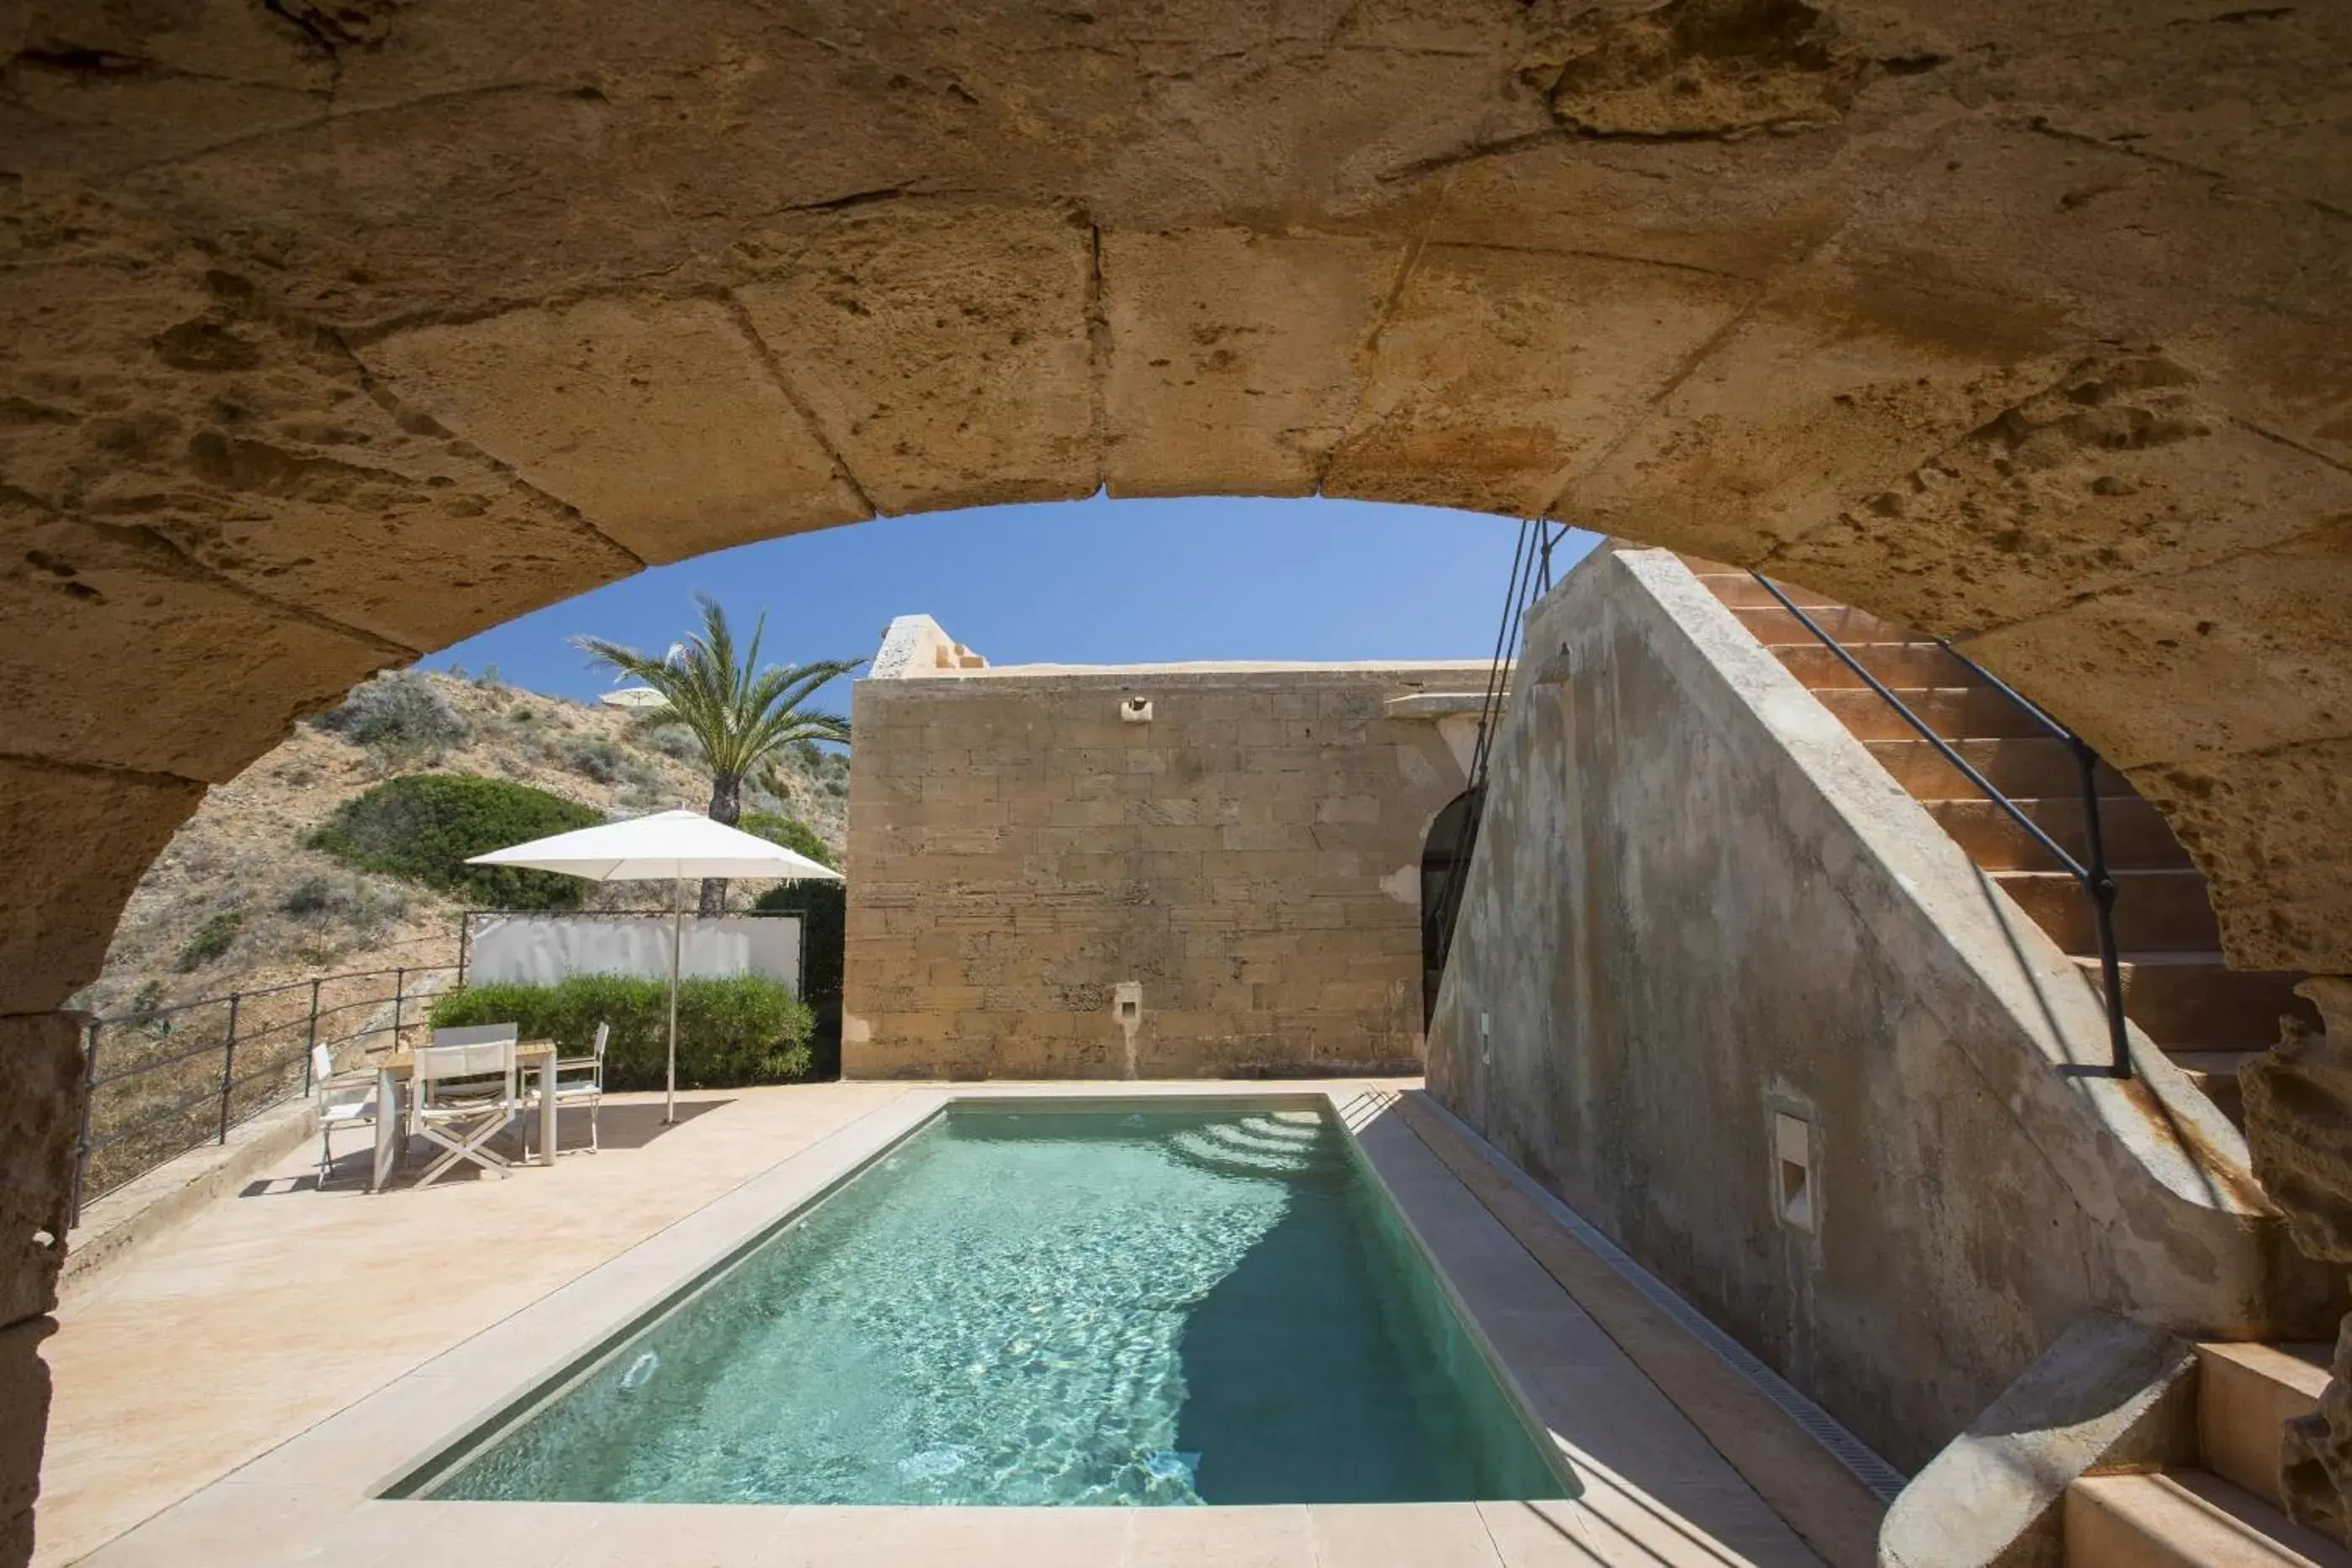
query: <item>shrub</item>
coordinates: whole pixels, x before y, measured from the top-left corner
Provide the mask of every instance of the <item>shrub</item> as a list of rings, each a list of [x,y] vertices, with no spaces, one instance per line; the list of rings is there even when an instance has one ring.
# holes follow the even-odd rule
[[[698,760],[701,754],[698,742],[685,725],[672,721],[660,723],[652,729],[646,738],[655,750],[676,760],[692,762]]]
[[[340,706],[314,719],[317,727],[378,752],[395,756],[436,758],[467,738],[467,723],[446,697],[419,672],[405,670],[382,674],[352,690]]]
[[[468,857],[556,833],[599,825],[604,818],[588,807],[527,785],[463,774],[418,774],[394,778],[341,805],[306,842],[355,868],[403,877],[499,908],[563,910],[580,906],[586,883],[560,874],[464,864]]]
[[[811,1075],[824,1079],[840,1075],[841,1001],[845,944],[845,887],[840,883],[803,882],[782,884],[761,895],[753,907],[760,911],[799,914],[803,921],[803,959],[802,994],[815,1015],[816,1024],[811,1037]]]
[[[767,913],[795,913],[803,920],[802,994],[811,1001],[837,999],[841,994],[845,944],[845,890],[843,883],[785,883],[764,893],[754,902],[754,910]]]
[[[283,913],[308,921],[333,919],[352,927],[361,943],[372,943],[407,912],[407,898],[397,887],[354,877],[337,880],[320,875],[304,879],[284,896],[278,906]],[[333,948],[313,945],[302,949],[308,962],[311,952],[334,957]]]
[[[608,784],[619,781],[626,768],[627,760],[618,746],[609,740],[591,740],[573,739],[565,742],[557,749],[560,760],[569,769],[596,782]]]
[[[499,983],[469,985],[435,999],[429,1017],[434,1027],[512,1022],[525,1039],[554,1038],[569,1055],[587,1050],[599,1022],[611,1023],[604,1083],[614,1090],[661,1089],[665,1081],[668,981],[587,973],[550,985]],[[753,975],[721,979],[686,979],[678,987],[678,1084],[698,1088],[793,1081],[807,1075],[812,1014],[783,984]]]
[[[809,825],[796,818],[772,813],[754,812],[743,815],[737,825],[740,829],[802,854],[829,868],[837,868],[835,854]]]
[[[240,931],[243,918],[241,911],[228,910],[214,914],[202,923],[178,953],[175,966],[180,973],[189,973],[223,955],[230,949]]]

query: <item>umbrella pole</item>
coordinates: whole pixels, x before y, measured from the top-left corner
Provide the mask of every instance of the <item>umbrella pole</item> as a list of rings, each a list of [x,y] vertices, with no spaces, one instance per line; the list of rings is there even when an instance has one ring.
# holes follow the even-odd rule
[[[665,1124],[675,1124],[675,1109],[677,995],[679,981],[684,878],[674,879],[673,902],[673,934],[668,1012],[668,1041],[665,1118]]]

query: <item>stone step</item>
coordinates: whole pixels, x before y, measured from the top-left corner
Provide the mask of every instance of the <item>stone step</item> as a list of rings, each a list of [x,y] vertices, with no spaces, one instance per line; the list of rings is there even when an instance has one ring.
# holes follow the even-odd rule
[[[1292,1180],[1328,1175],[1342,1168],[1336,1151],[1273,1145],[1271,1141],[1253,1138],[1232,1126],[1186,1130],[1170,1138],[1168,1147],[1181,1158],[1197,1167],[1227,1176]]]
[[[1685,558],[1699,579],[1725,605],[1736,611],[1749,608],[1777,607],[1777,601],[1745,571],[1699,563]],[[1823,595],[1781,582],[1778,585],[1794,602],[1810,612],[1816,608],[1835,609],[1846,607]]]
[[[2067,744],[2051,737],[1961,740],[1949,742],[1955,751],[2003,794],[2017,799],[2062,797],[2079,795],[2081,773],[2074,753]],[[1882,764],[1907,792],[1923,800],[1984,799],[1981,790],[1926,740],[1916,738],[1864,742]],[[2131,797],[2129,784],[2102,763],[2096,776],[2102,795]]]
[[[1994,802],[1980,796],[1923,802],[1929,814],[1978,865],[1989,870],[2063,870],[2054,858]],[[2191,867],[2188,854],[2153,807],[2138,797],[2109,796],[2100,803],[2100,824],[2109,865],[2114,869],[2175,869]],[[2070,795],[2011,801],[2066,851],[2086,864],[2089,853],[2080,798]]]
[[[1973,672],[1950,653],[1931,642],[1896,641],[1855,644],[1844,649],[1878,680],[1892,689],[1966,686],[1974,681]],[[1868,684],[1829,648],[1808,637],[1803,643],[1767,647],[1809,689],[1867,689]]]
[[[1914,643],[1921,640],[1914,631],[1860,610],[1842,606],[1803,606],[1806,616],[1841,644],[1873,643]],[[1769,647],[1818,645],[1819,638],[1789,610],[1776,603],[1733,607],[1732,613],[1759,642]]]
[[[2221,1052],[2265,1049],[2280,1037],[2280,1017],[2293,1015],[2315,1031],[2321,1026],[2315,1005],[2293,992],[2303,977],[2299,973],[2231,970],[2217,950],[2168,952],[2126,952],[2120,971],[2126,1014],[2155,1043],[2168,1049]],[[2103,985],[2098,963],[2094,955],[2076,959],[2095,990]]]
[[[2352,1554],[2292,1521],[2264,1500],[2204,1470],[2087,1476],[2070,1484],[2062,1510],[2066,1568],[2352,1568]]]
[[[2202,877],[2192,870],[2116,872],[2119,890],[2113,913],[2116,941],[2122,951],[2210,952],[2219,947],[2219,933]],[[2080,883],[2066,872],[1992,872],[1992,879],[2070,955],[2095,954],[2097,941],[2095,909]]]
[[[2283,1423],[2313,1412],[2328,1378],[2329,1347],[2324,1344],[2213,1343],[2200,1344],[2199,1419],[2200,1449],[2205,1468],[2274,1507],[2284,1507],[2279,1482]]]
[[[1938,735],[1944,739],[2047,737],[2048,733],[2025,710],[1990,685],[1897,689],[1895,695]],[[1813,694],[1861,741],[1916,738],[1917,733],[1879,693],[1863,685],[1817,689]]]

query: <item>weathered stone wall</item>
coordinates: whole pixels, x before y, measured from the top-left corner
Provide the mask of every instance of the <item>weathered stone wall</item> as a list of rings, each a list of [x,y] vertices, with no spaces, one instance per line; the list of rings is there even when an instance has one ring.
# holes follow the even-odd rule
[[[2131,1084],[2069,1068],[2105,1059],[2105,1013],[2073,967],[1852,737],[1671,555],[1602,552],[1591,558],[1530,616],[1520,683],[1498,737],[1489,803],[1431,1044],[1430,1081],[1444,1103],[1899,1465],[1916,1469],[2087,1311],[2230,1337],[2324,1328],[2331,1282],[2293,1255],[2260,1202],[2239,1134],[2142,1039]],[[1789,1213],[1780,1163],[1792,1153],[1807,1170],[1801,1212]]]
[[[1465,785],[1462,762],[1431,717],[1390,717],[1390,699],[1481,689],[1486,671],[1475,666],[1013,668],[950,673],[893,650],[952,645],[903,635],[912,617],[896,626],[877,676],[856,689],[851,784],[843,1069],[847,1076],[1120,1078],[1130,1069],[1117,988],[1139,986],[1132,1070],[1139,1078],[1416,1068],[1423,1047],[1418,866],[1430,821]],[[1150,722],[1121,718],[1128,699],[1151,703]]]

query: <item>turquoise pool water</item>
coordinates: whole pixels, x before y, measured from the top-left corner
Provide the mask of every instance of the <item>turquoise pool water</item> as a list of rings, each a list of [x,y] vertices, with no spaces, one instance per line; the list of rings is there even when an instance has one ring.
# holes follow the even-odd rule
[[[604,1352],[546,1401],[417,1490],[450,1499],[961,1505],[1173,1505],[1550,1498],[1564,1492],[1342,1131],[1318,1110],[1086,1109],[957,1105],[633,1337]]]

